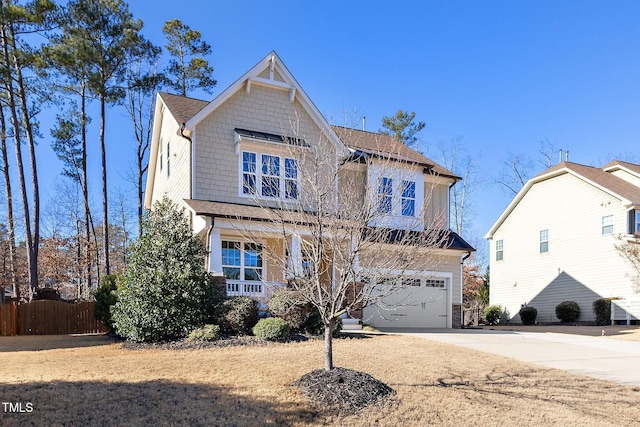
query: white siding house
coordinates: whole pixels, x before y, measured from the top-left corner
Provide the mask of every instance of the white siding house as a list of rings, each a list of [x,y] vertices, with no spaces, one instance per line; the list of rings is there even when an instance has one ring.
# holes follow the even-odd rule
[[[512,322],[520,322],[518,312],[523,305],[534,306],[538,311],[537,322],[558,322],[554,308],[563,301],[575,301],[580,305],[581,313],[579,321],[593,321],[592,303],[595,299],[612,297],[633,298],[636,291],[633,285],[633,271],[631,265],[620,256],[614,245],[618,236],[630,237],[640,229],[640,166],[615,160],[601,169],[568,162],[563,162],[531,179],[518,194],[485,236],[490,241],[491,269],[490,304],[503,305]]]
[[[335,188],[352,194],[362,203],[382,193],[368,194],[366,188],[378,188],[378,182],[385,182],[384,190],[392,202],[385,223],[369,225],[418,232],[448,229],[448,190],[459,178],[446,169],[388,136],[330,125],[320,113],[275,52],[271,52],[210,102],[163,93],[159,94],[157,99],[145,203],[147,209],[165,195],[187,210],[194,231],[205,238],[209,252],[207,267],[213,274],[226,277],[227,295],[248,295],[264,303],[274,289],[286,285],[285,271],[264,253],[285,253],[290,263],[303,265],[301,246],[305,240],[304,229],[283,237],[269,231],[268,216],[256,201],[256,193],[274,205],[300,199],[304,188],[299,179],[307,150],[322,141],[328,143],[326,157],[344,165],[335,181]],[[415,305],[392,319],[377,316],[375,311],[365,313],[365,321],[380,326],[447,327],[459,325],[462,299],[462,261],[474,248],[452,232],[447,245],[440,250],[442,258],[437,271],[412,271],[413,277],[420,277]],[[376,166],[381,157],[396,165],[391,174]],[[256,238],[249,238],[247,231],[255,232]]]

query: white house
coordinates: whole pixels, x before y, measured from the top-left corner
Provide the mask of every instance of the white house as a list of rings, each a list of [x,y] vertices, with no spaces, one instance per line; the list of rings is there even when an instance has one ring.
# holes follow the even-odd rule
[[[366,197],[364,183],[382,183],[377,195],[400,203],[389,203],[388,216],[397,227],[421,233],[436,226],[444,230],[448,229],[449,188],[460,178],[424,156],[389,137],[374,133],[331,126],[318,110],[276,53],[271,52],[210,102],[162,93],[157,98],[145,202],[146,209],[165,195],[187,209],[194,232],[205,237],[209,253],[208,268],[213,274],[226,277],[228,295],[248,295],[263,303],[274,289],[287,283],[284,271],[263,254],[265,247],[277,252],[285,246],[281,235],[270,235],[265,224],[270,219],[254,197],[258,195],[276,204],[297,200],[304,191],[299,168],[306,151],[320,140],[329,142],[327,155],[347,166],[334,184],[341,190],[360,195],[363,203]],[[412,291],[416,303],[401,308],[393,320],[365,312],[365,321],[379,326],[448,327],[459,325],[462,299],[462,260],[474,249],[454,233],[450,233],[446,247],[441,248],[442,261],[436,271],[412,272],[419,279]],[[405,178],[401,189],[398,181],[389,176],[381,176],[375,159],[384,157],[393,160]],[[301,246],[305,238],[304,233],[292,232],[285,242],[294,253],[287,253],[293,263],[302,263]],[[253,230],[262,232],[260,239],[250,239],[241,230]],[[347,181],[353,183],[356,176],[364,186],[344,185]],[[359,160],[368,156],[373,160],[364,163]],[[436,223],[437,217],[446,219]]]
[[[640,165],[614,160],[600,169],[569,162],[562,162],[529,180],[484,237],[490,240],[491,270],[490,303],[504,306],[513,322],[520,322],[518,313],[522,305],[534,306],[538,311],[537,322],[558,322],[554,308],[563,301],[577,301],[581,310],[580,321],[593,321],[592,303],[595,299],[612,297],[637,298],[633,283],[634,273],[630,263],[621,257],[615,247],[616,237],[629,238],[640,231]]]

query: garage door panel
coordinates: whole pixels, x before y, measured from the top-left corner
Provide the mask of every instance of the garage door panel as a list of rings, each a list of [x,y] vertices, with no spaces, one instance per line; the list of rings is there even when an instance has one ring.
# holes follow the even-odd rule
[[[378,305],[365,308],[364,313],[364,322],[380,328],[389,327],[443,328],[447,326],[448,307],[447,288],[421,287],[401,290],[397,293],[388,296]]]

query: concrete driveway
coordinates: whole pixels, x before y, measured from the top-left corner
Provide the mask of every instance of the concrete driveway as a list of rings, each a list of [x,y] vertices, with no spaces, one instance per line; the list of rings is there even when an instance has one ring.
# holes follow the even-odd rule
[[[621,384],[640,386],[640,342],[610,339],[606,337],[597,337],[552,333],[543,333],[470,329],[395,329],[384,331],[414,336],[491,353],[566,371],[573,373],[616,382]]]

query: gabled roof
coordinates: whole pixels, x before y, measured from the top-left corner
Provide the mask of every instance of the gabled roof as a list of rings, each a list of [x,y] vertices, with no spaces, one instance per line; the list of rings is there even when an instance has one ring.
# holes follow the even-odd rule
[[[185,123],[206,106],[210,102],[198,99],[186,97],[165,92],[159,92],[158,95],[162,100],[173,116],[179,125]]]
[[[485,238],[490,239],[504,221],[526,194],[534,184],[566,174],[570,174],[587,183],[621,200],[622,204],[628,206],[636,206],[640,205],[640,188],[604,170],[605,168],[611,171],[611,165],[621,163],[616,161],[609,164],[602,169],[570,162],[562,162],[530,179],[515,197],[506,209],[486,234]]]
[[[618,170],[623,170],[633,175],[640,177],[640,165],[632,163],[622,161],[618,160],[614,160],[601,168],[606,172],[612,172]]]
[[[332,126],[334,131],[349,148],[356,151],[361,151],[376,156],[417,164],[424,167],[437,175],[453,178],[456,180],[462,179],[450,171],[418,152],[390,136],[382,134],[336,126]]]

